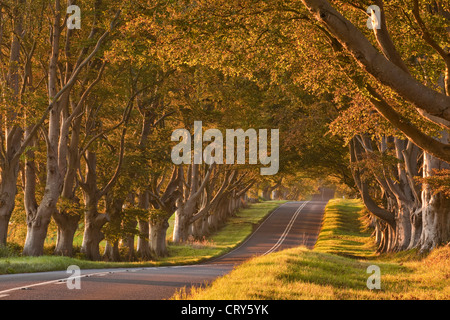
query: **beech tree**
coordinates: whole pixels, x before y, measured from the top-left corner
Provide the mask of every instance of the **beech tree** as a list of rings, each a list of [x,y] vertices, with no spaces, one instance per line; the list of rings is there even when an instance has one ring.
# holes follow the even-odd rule
[[[379,21],[380,28],[373,28],[375,37],[382,52],[378,51],[361,31],[326,1],[318,0],[302,1],[312,14],[314,18],[324,25],[327,29],[352,56],[365,71],[376,79],[382,84],[390,88],[407,101],[414,105],[421,116],[441,126],[445,131],[449,129],[450,109],[450,101],[448,97],[448,55],[437,41],[433,37],[422,18],[424,5],[420,6],[418,1],[413,1],[410,9],[412,13],[411,20],[415,21],[418,34],[418,38],[422,38],[443,60],[445,65],[444,76],[444,92],[426,85],[413,77],[392,40],[388,29],[384,1],[375,1],[381,11],[381,21]],[[449,147],[446,143],[429,138],[409,123],[405,123],[390,105],[373,103],[380,113],[387,115],[387,119],[425,150],[444,161],[450,161],[448,153]],[[440,1],[434,1],[437,8],[436,13],[440,15],[442,19],[447,19],[449,11],[444,7]],[[374,94],[375,101],[380,95]],[[368,88],[369,94],[373,89]],[[442,32],[446,32],[445,28]]]
[[[32,191],[33,187],[27,188],[25,196],[28,230],[23,252],[26,255],[43,255],[43,248],[49,222],[52,216],[57,210],[56,206],[60,196],[67,165],[67,144],[68,132],[71,122],[79,113],[83,102],[93,85],[87,87],[81,96],[78,105],[73,104],[73,109],[69,110],[70,94],[81,72],[92,60],[113,28],[118,16],[118,12],[108,29],[98,36],[96,43],[92,48],[83,48],[75,64],[71,65],[70,53],[71,38],[73,34],[69,28],[66,33],[65,54],[67,59],[65,71],[62,75],[58,75],[60,60],[60,49],[64,25],[62,24],[63,8],[60,1],[56,1],[53,9],[51,35],[51,52],[48,62],[48,89],[49,109],[48,132],[44,135],[47,149],[46,168],[46,183],[44,195],[39,204],[37,204],[36,198]],[[31,172],[27,177],[26,183],[34,184]],[[93,39],[96,32],[92,32],[89,39]],[[93,30],[97,28],[95,20]]]
[[[0,39],[2,45],[8,46],[9,55],[2,54],[2,64],[8,66],[8,70],[3,70],[1,79],[2,87],[2,111],[1,146],[2,152],[0,156],[1,175],[0,190],[1,203],[0,208],[0,245],[6,245],[7,239],[9,221],[15,205],[15,198],[17,191],[16,185],[19,169],[19,158],[21,154],[21,144],[24,132],[24,129],[17,120],[19,116],[19,102],[22,101],[20,77],[22,73],[26,74],[21,78],[26,78],[30,75],[30,68],[21,68],[20,63],[22,54],[20,46],[22,40],[24,25],[23,27],[24,13],[20,6],[24,1],[15,3],[11,2],[11,6],[7,17],[3,9],[0,13],[1,32]],[[9,45],[6,43],[4,35],[8,32],[8,21],[11,36]],[[8,61],[4,60],[7,55]],[[29,56],[33,56],[32,51]]]

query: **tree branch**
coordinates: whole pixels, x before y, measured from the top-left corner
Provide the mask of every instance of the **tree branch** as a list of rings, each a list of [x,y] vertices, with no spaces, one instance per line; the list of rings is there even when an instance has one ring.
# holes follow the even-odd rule
[[[422,132],[409,121],[398,114],[384,99],[377,91],[368,84],[367,83],[366,88],[370,94],[369,98],[374,107],[382,114],[384,118],[401,131],[419,147],[436,157],[446,162],[450,162],[450,145],[445,144]]]
[[[429,120],[442,125],[444,124],[436,119],[441,119],[445,120],[444,125],[450,121],[450,98],[426,86],[415,79],[401,68],[387,59],[384,55],[377,51],[359,29],[355,26],[338,12],[326,0],[301,0],[316,19],[327,27],[330,33],[336,37],[342,45],[354,58],[363,69],[383,84],[389,87],[395,91],[406,100],[410,102],[421,112],[424,117],[430,114]]]

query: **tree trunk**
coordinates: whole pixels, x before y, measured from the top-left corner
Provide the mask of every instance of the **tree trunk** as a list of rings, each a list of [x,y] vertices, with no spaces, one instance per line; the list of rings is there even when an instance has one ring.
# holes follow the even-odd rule
[[[122,207],[126,199],[119,198],[115,196],[113,192],[106,193],[106,211],[108,215],[108,222],[107,243],[103,257],[110,261],[120,261],[119,246],[119,235],[121,234],[122,216]]]
[[[392,251],[395,245],[396,239],[394,230],[390,225],[383,221],[379,221],[378,228],[379,228],[379,232],[380,244],[377,251],[383,253]]]
[[[137,255],[143,260],[149,260],[153,257],[150,250],[149,237],[150,233],[149,224],[149,220],[145,220],[139,219],[138,222],[138,226],[139,234],[137,242]],[[138,197],[138,205],[140,209],[148,210],[150,205],[149,194],[148,190],[144,190]]]
[[[6,143],[1,142],[1,148],[4,150],[1,156],[0,191],[0,246],[5,246],[7,242],[8,229],[10,218],[15,206],[15,198],[17,191],[17,186],[16,186],[19,168],[19,160],[15,160],[15,154],[21,146],[21,142],[23,135],[23,129],[15,125],[11,127],[7,124],[17,118],[17,113],[19,105],[20,85],[20,78],[19,71],[21,62],[21,52],[20,48],[23,29],[23,17],[24,13],[19,8],[23,6],[24,0],[20,0],[17,7],[11,12],[14,22],[14,30],[10,48],[9,63],[9,69],[6,78],[2,77],[2,85],[6,83],[7,89],[3,91],[2,104],[6,104],[6,114],[2,114],[2,137]],[[9,88],[11,96],[5,98]]]
[[[199,219],[203,214],[207,212],[207,209],[210,204],[208,197],[203,194],[210,179],[213,166],[209,167],[204,177],[200,177],[199,165],[193,164],[188,175],[188,182],[189,186],[185,191],[185,196],[178,199],[176,203],[175,221],[173,233],[173,240],[175,243],[179,243],[187,241],[190,233],[191,224],[193,223],[194,219]],[[193,217],[197,214],[197,217]]]
[[[104,235],[101,231],[101,229],[106,222],[106,218],[104,214],[100,214],[95,218],[87,218],[85,221],[86,223],[81,251],[83,253],[84,253],[87,259],[97,261],[101,259],[100,252],[100,248],[99,243],[104,239]]]
[[[110,192],[105,195],[106,201],[106,211],[109,217],[108,221],[108,225],[112,232],[114,236],[120,235],[121,231],[122,219],[122,209],[125,199],[115,197],[114,192]],[[113,243],[118,243],[118,241],[113,241]]]
[[[175,213],[175,217],[173,233],[173,242],[176,243],[180,243],[185,242],[188,240],[189,234],[189,219],[190,218],[186,217],[184,210],[181,206]]]
[[[412,208],[408,206],[406,202],[399,202],[397,210],[396,219],[396,228],[395,232],[397,239],[396,250],[403,250],[407,249],[411,241],[411,220]]]
[[[440,245],[444,244],[450,241],[450,200],[440,193],[436,194],[427,183],[423,183],[422,200],[422,231],[419,243],[419,247],[421,251],[429,251]],[[448,164],[441,161],[427,153],[424,153],[424,159],[423,172],[424,178],[430,177],[434,175],[433,169],[438,169],[449,168]]]
[[[121,259],[119,249],[119,241],[117,240],[115,241],[107,241],[105,246],[105,250],[103,256],[103,257],[106,261],[110,261],[117,262],[121,261]]]
[[[58,79],[58,70],[59,48],[61,32],[60,20],[61,16],[61,10],[60,1],[56,1],[53,22],[53,30],[51,39],[52,43],[52,48],[48,70],[48,94],[49,104],[54,104],[49,114],[48,129],[48,135],[46,139],[47,149],[46,181],[44,195],[39,206],[36,211],[32,210],[27,213],[27,235],[23,251],[23,255],[31,255],[33,256],[42,255],[44,250],[44,244],[47,233],[47,229],[52,216],[56,211],[56,205],[62,189],[62,182],[58,160],[59,138],[60,140],[61,103],[67,96],[63,97],[60,101],[52,101],[55,97],[57,93]]]
[[[123,240],[123,244],[127,249],[127,260],[130,261],[134,261],[136,260],[135,241],[135,234],[130,234],[125,236]],[[127,229],[130,230],[132,229],[135,230],[137,225],[137,220],[133,220],[135,221],[128,222]]]
[[[416,209],[416,210],[411,216],[411,240],[409,245],[407,249],[411,249],[417,247],[419,244],[422,231],[422,212],[421,207],[420,209]]]
[[[219,229],[222,225],[224,220],[226,219],[226,215],[228,210],[227,196],[225,196],[218,204],[215,211],[210,215],[211,219],[210,220],[210,226],[213,231],[215,231]]]
[[[164,257],[168,255],[167,245],[166,238],[166,233],[170,223],[165,219],[160,219],[156,221],[151,220],[149,225],[150,227],[150,249],[153,254],[158,257]]]
[[[67,256],[71,257],[73,254],[73,242],[75,234],[78,228],[79,222],[81,218],[81,215],[74,213],[75,214],[57,212],[59,213],[54,214],[53,216],[58,226],[56,247],[54,252],[56,256],[57,255]]]
[[[192,228],[190,232],[191,235],[196,239],[200,239],[209,234],[208,229],[208,222],[207,224],[209,214],[205,214],[204,216],[198,219],[192,224]]]
[[[10,218],[15,206],[15,197],[17,192],[17,188],[16,183],[17,183],[18,165],[13,168],[9,168],[9,170],[5,170],[6,168],[1,171],[0,196],[0,247],[1,245],[5,246],[7,242],[8,228]]]
[[[108,220],[108,216],[105,214],[98,213],[97,209],[98,207],[98,198],[95,194],[91,195],[85,193],[86,210],[85,213],[85,222],[84,235],[82,245],[81,252],[85,254],[87,259],[94,260],[100,260],[100,250],[99,246],[100,242],[104,239],[104,235],[101,230],[104,225]]]
[[[82,217],[80,202],[80,199],[76,196],[75,191],[76,177],[80,164],[78,152],[78,148],[80,135],[80,130],[82,117],[78,117],[74,122],[72,126],[72,134],[68,152],[68,163],[64,178],[61,198],[65,200],[69,206],[73,206],[75,210],[71,208],[67,210],[60,210],[53,215],[53,216],[58,228],[58,233],[57,242],[55,250],[56,255],[72,256],[73,252],[73,246],[74,236]]]
[[[44,254],[44,249],[45,239],[47,235],[48,226],[50,222],[52,214],[56,209],[54,205],[50,201],[45,205],[40,205],[34,217],[27,217],[27,234],[25,242],[23,251],[23,255],[28,256],[40,256]]]
[[[32,210],[27,212],[27,234],[24,246],[23,253],[24,255],[37,256],[42,255],[44,251],[44,245],[48,227],[52,216],[57,210],[56,206],[61,190],[61,181],[59,173],[57,161],[53,150],[49,149],[47,157],[47,174],[46,187],[43,198],[37,210]]]
[[[217,208],[217,210],[208,216],[208,229],[212,232],[216,231],[218,229],[219,225],[219,221],[218,217],[219,213],[218,212],[219,208]]]
[[[150,230],[149,225],[149,221],[143,220],[139,220],[138,223],[139,235],[137,243],[137,255],[143,260],[150,260],[152,257],[149,241]]]

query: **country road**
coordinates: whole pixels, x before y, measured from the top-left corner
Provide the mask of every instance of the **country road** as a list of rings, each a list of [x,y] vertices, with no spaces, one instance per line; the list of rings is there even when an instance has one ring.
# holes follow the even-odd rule
[[[200,264],[180,266],[132,268],[122,269],[103,269],[81,270],[81,289],[68,289],[65,279],[70,275],[64,271],[27,274],[0,275],[0,300],[156,300],[169,299],[179,288],[203,285],[229,272],[237,265],[253,257],[296,246],[303,245],[312,248],[316,241],[320,228],[324,210],[327,201],[314,200],[308,201],[287,202],[276,209],[262,222],[252,235],[237,248],[222,256]]]

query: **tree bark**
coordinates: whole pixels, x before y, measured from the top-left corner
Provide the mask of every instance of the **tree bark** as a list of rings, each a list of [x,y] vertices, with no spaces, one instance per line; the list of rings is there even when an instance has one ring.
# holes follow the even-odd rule
[[[425,182],[423,185],[422,198],[422,231],[419,243],[419,247],[421,251],[428,251],[433,249],[436,247],[449,242],[450,240],[450,200],[440,193],[435,193],[429,185]],[[426,153],[424,155],[423,174],[424,178],[430,177],[434,175],[433,169],[438,169],[449,168],[449,165]]]
[[[69,257],[73,256],[73,243],[75,234],[78,228],[79,222],[81,217],[79,213],[75,211],[73,214],[66,212],[62,213],[58,211],[53,217],[58,226],[56,246],[54,252],[56,255],[69,256]]]
[[[123,247],[127,249],[126,256],[127,261],[134,261],[136,260],[135,239],[135,235],[134,233],[132,234],[128,234],[123,237],[122,241]],[[124,223],[127,230],[135,230],[137,226],[137,220],[132,220],[134,221],[129,221]]]
[[[152,216],[152,214],[149,219],[149,225],[150,233],[149,237],[150,243],[150,249],[153,254],[157,256],[167,256],[168,254],[166,239],[166,233],[169,226],[168,221],[177,209],[176,203],[181,196],[181,190],[180,186],[182,182],[183,175],[181,166],[173,166],[172,175],[170,180],[167,185],[165,190],[162,195],[159,195],[159,190],[153,190],[153,192],[149,192],[152,198],[151,202],[154,208],[161,211]]]
[[[205,200],[202,206],[200,205],[199,201],[206,187],[209,182],[214,165],[211,165],[206,172],[204,177],[200,179],[199,165],[195,164],[192,164],[190,172],[190,178],[187,183],[188,186],[184,197],[180,197],[177,202],[177,209],[175,213],[175,221],[173,235],[173,242],[178,243],[188,241],[190,225],[194,222],[193,218],[196,213],[203,215],[207,210],[210,204],[209,199]],[[180,174],[183,174],[180,168]]]
[[[19,8],[23,4],[24,0],[20,0],[17,7],[13,12],[14,32],[11,42],[8,71],[5,81],[12,95],[2,99],[2,102],[7,104],[6,118],[1,120],[6,127],[0,126],[0,128],[5,131],[0,133],[2,138],[1,147],[4,150],[0,156],[0,167],[1,171],[0,176],[0,246],[5,246],[7,242],[8,228],[10,219],[15,206],[15,199],[17,192],[17,186],[16,186],[19,169],[19,160],[17,155],[21,146],[21,142],[23,135],[23,129],[17,125],[11,126],[8,123],[16,120],[20,98],[20,82],[19,67],[21,63],[21,52],[20,48],[22,39],[23,25],[23,14]]]
[[[138,222],[139,235],[137,243],[137,255],[143,260],[150,260],[152,257],[149,240],[150,232],[149,221],[139,219]]]
[[[80,199],[77,198],[75,193],[76,175],[76,171],[80,166],[80,158],[78,152],[82,117],[78,117],[74,122],[72,128],[72,134],[69,146],[67,151],[68,165],[63,171],[65,171],[61,198],[78,208],[80,205]],[[57,242],[54,254],[68,256],[72,256],[73,252],[73,244],[74,236],[82,217],[82,212],[79,210],[72,210],[59,210],[55,212],[53,216],[58,228],[58,233]],[[60,152],[60,158],[62,155]]]
[[[96,261],[101,259],[100,250],[100,242],[104,239],[104,235],[101,230],[105,223],[107,222],[108,218],[105,214],[98,213],[96,204],[92,205],[95,201],[95,200],[87,202],[92,204],[89,205],[86,211],[85,218],[85,222],[84,235],[82,244],[81,251],[85,255],[87,259]]]
[[[54,101],[58,93],[58,71],[57,69],[59,60],[61,28],[61,5],[59,0],[56,0],[55,3],[52,34],[51,40],[52,48],[48,70],[48,93],[49,105],[54,105],[49,114],[48,135],[46,138],[47,150],[46,182],[44,194],[40,204],[36,210],[29,211],[27,215],[27,235],[24,246],[23,254],[35,256],[43,254],[45,238],[47,234],[47,230],[52,215],[57,211],[56,206],[62,187],[62,181],[59,168],[58,145],[60,137],[60,121],[62,104],[58,101]],[[67,91],[63,95],[62,101],[68,98]]]
[[[96,155],[94,152],[88,151],[86,157],[86,167],[87,171],[86,182],[82,184],[84,196],[85,208],[85,220],[84,235],[82,245],[81,252],[85,254],[88,259],[95,260],[100,260],[100,255],[99,244],[104,239],[104,235],[101,230],[109,218],[107,214],[98,213],[98,203],[102,194],[97,188],[96,159]]]
[[[149,224],[149,220],[145,220],[139,219],[138,224],[139,234],[137,242],[137,254],[141,259],[146,260],[150,260],[152,257],[149,240],[150,232]],[[144,190],[139,194],[138,199],[138,207],[145,210],[149,210],[150,204],[149,198],[149,194],[148,190]]]
[[[103,257],[104,260],[109,261],[117,262],[121,261],[120,253],[119,248],[119,243],[118,239],[113,241],[106,241]]]
[[[175,211],[175,216],[173,234],[173,242],[176,243],[180,243],[185,242],[188,240],[189,234],[189,217],[186,216],[184,208],[179,206],[176,212]]]
[[[35,211],[34,209],[27,211],[27,234],[24,246],[23,253],[24,255],[37,256],[44,254],[44,245],[48,227],[52,216],[57,210],[56,206],[61,190],[61,180],[58,168],[56,155],[54,153],[52,148],[50,148],[47,153],[47,175],[46,186],[43,197],[40,204]]]
[[[0,247],[1,245],[5,246],[7,243],[8,227],[11,216],[15,206],[15,197],[17,192],[17,188],[16,184],[17,180],[19,166],[13,164],[13,167],[7,168],[2,169],[1,173],[0,194]]]
[[[167,219],[157,219],[153,220],[151,219],[149,224],[150,228],[150,249],[153,254],[158,257],[163,257],[168,256],[168,253],[166,237],[167,230],[169,226]]]
[[[396,226],[395,215],[388,210],[379,206],[372,198],[369,193],[368,186],[366,182],[361,179],[361,174],[358,168],[353,168],[352,173],[357,187],[360,191],[362,199],[367,209],[374,215],[379,218],[388,223],[391,228],[395,230]],[[354,137],[349,145],[351,164],[355,164],[359,160],[358,158],[361,152],[358,142]]]

